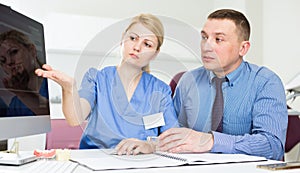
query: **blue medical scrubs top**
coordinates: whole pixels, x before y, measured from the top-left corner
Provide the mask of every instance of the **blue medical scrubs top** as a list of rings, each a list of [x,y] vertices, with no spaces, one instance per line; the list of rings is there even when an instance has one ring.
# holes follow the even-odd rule
[[[36,115],[36,113],[35,113],[29,108],[16,96],[14,96],[11,101],[7,110],[6,115],[7,116],[25,116]],[[48,92],[48,88],[47,79],[43,79],[39,92],[39,93],[42,97],[49,98]]]
[[[142,140],[146,140],[147,136],[156,136],[160,133],[172,127],[178,127],[177,117],[175,113],[172,100],[170,87],[166,84],[152,75],[145,72],[142,73],[142,76],[130,101],[128,101],[123,85],[117,72],[116,67],[106,67],[100,71],[93,68],[89,69],[83,78],[79,92],[80,97],[85,99],[91,104],[91,111],[88,117],[88,123],[81,140],[80,145],[80,149],[102,148],[113,148],[122,140],[128,138],[136,138]],[[165,125],[158,127],[151,128],[146,130],[143,121],[143,117],[154,114],[162,112],[164,117]]]

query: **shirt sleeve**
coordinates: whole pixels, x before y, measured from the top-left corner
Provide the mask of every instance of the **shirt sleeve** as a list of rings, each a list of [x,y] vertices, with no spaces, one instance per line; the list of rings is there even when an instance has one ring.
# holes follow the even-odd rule
[[[196,122],[198,117],[197,117],[200,107],[200,98],[197,85],[197,81],[194,75],[190,72],[186,72],[186,73],[182,75],[181,79],[180,79],[176,88],[173,100],[175,110],[178,117],[178,121],[180,126],[183,127],[188,127],[193,128]]]
[[[94,68],[90,68],[85,74],[82,80],[79,91],[78,90],[80,98],[82,98],[86,99],[89,103],[92,109],[95,106],[96,102],[97,91],[96,90],[97,85],[96,81],[97,69]]]
[[[182,87],[182,84],[181,86],[179,82],[176,88],[175,87],[175,92],[173,100],[175,110],[176,114],[178,117],[178,121],[180,126],[183,127],[188,127],[187,120],[186,112],[185,111],[182,100],[186,99],[184,98],[182,98],[186,95]]]
[[[170,87],[167,86],[165,90],[164,89],[163,97],[161,101],[161,110],[163,110],[163,113],[165,122],[165,126],[162,126],[160,129],[160,131],[161,133],[170,128],[177,127],[179,127],[177,117],[175,112],[173,103],[171,95],[171,91]]]
[[[288,117],[285,96],[284,88],[281,81],[277,75],[273,75],[261,88],[257,93],[257,96],[253,107],[252,120],[253,120],[252,125],[253,126],[251,134],[246,134],[241,136],[237,136],[213,132],[214,140],[214,145],[211,152],[232,153],[241,153],[245,154],[261,156],[265,157],[269,159],[274,159],[279,160],[283,158],[287,126]]]

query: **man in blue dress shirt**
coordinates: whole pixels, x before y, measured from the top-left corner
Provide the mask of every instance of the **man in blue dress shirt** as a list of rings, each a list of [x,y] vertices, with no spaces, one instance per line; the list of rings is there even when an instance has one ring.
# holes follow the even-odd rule
[[[172,128],[163,133],[159,138],[159,146],[161,150],[172,152],[205,152],[230,153],[240,153],[265,157],[269,159],[282,159],[284,152],[284,146],[286,137],[287,123],[288,118],[284,87],[279,77],[273,72],[265,67],[259,67],[243,60],[243,56],[246,54],[250,47],[249,37],[250,35],[250,26],[248,21],[244,15],[238,11],[227,9],[222,9],[216,11],[209,15],[205,24],[201,32],[201,50],[203,66],[191,71],[185,73],[181,79],[175,92],[174,100],[174,104],[178,117],[181,126],[189,128]],[[212,120],[211,122],[212,109],[216,91],[215,83],[211,80],[215,77],[227,79],[222,84],[224,110],[221,122],[223,128],[221,132],[216,131],[211,128]]]

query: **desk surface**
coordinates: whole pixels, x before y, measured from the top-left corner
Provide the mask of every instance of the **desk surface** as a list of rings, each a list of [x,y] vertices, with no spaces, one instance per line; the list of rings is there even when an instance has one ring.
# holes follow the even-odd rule
[[[255,162],[241,163],[221,164],[207,165],[187,166],[171,167],[157,168],[137,169],[119,170],[101,171],[98,172],[108,172],[115,173],[119,172],[126,173],[134,173],[141,172],[145,173],[160,172],[168,172],[172,173],[187,172],[201,172],[205,173],[208,172],[212,172],[233,173],[270,173],[274,171],[267,170],[256,168],[256,165],[261,164],[274,163],[278,161],[269,160],[269,161]],[[30,167],[31,163],[21,166],[0,166],[0,172],[8,172],[21,173],[26,172],[26,168]],[[71,150],[71,157],[87,157],[85,156],[93,157],[97,157],[93,152],[93,150]],[[74,172],[74,173],[91,172],[95,172],[83,166],[78,166]],[[275,171],[277,173],[299,173],[300,169],[294,169],[290,170],[285,170]]]

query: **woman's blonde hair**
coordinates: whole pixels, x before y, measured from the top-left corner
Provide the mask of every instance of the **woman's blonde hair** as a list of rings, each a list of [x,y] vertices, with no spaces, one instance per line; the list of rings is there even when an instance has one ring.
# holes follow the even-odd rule
[[[9,40],[10,40],[25,47],[26,49],[30,50],[31,47],[34,47],[34,51],[36,51],[35,45],[34,44],[28,37],[28,36],[23,33],[16,30],[10,30],[5,32],[4,32],[0,34],[0,46],[2,45],[4,41]],[[42,65],[42,64],[37,57],[33,57],[36,59],[39,66],[40,68]],[[0,62],[0,64],[3,64],[3,62]]]
[[[158,51],[163,43],[164,37],[164,29],[163,25],[159,19],[155,16],[151,14],[141,14],[137,16],[136,16],[132,19],[130,24],[125,31],[126,32],[134,25],[138,23],[140,23],[145,27],[155,34],[156,38],[157,36],[158,44],[156,50]],[[142,70],[148,73],[150,73],[150,68],[148,64],[147,66],[143,67]]]

